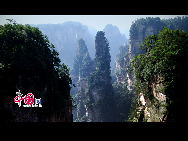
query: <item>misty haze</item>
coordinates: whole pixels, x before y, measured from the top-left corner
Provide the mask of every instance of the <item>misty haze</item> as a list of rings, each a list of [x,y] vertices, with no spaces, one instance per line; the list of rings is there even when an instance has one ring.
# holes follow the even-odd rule
[[[83,24],[80,22],[69,21],[58,24],[32,24],[24,25],[16,23],[16,19],[7,19],[7,24],[0,25],[0,33],[1,57],[0,64],[1,82],[2,82],[0,90],[3,95],[0,109],[3,114],[0,121],[11,122],[170,122],[179,121],[184,117],[178,113],[185,112],[186,105],[188,101],[188,87],[187,89],[188,79],[186,69],[188,69],[188,61],[187,57],[188,47],[188,16],[169,19],[162,19],[155,17],[140,18],[132,22],[131,26],[123,28],[124,33],[120,32],[119,27],[109,23],[104,26],[103,30],[99,31],[92,26]],[[16,94],[19,90],[25,95],[32,92],[36,98],[41,98],[42,107],[19,107],[14,100]],[[20,103],[24,105],[24,100]]]

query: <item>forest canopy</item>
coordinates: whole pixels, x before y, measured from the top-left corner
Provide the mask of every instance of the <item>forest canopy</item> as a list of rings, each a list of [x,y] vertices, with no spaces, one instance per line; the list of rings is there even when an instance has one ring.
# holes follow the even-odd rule
[[[182,30],[186,31],[184,32],[188,32],[188,27],[187,25],[188,21],[188,17],[184,17],[185,16],[181,17],[177,17],[173,19],[161,19],[158,17],[155,18],[151,17],[142,18],[138,19],[131,25],[130,30],[129,29],[131,39],[136,39],[138,35],[138,31],[137,29],[140,25],[144,25],[146,27],[151,26],[155,27],[156,31],[155,35],[156,34],[157,34],[162,30],[164,26],[173,30],[182,28]],[[143,37],[146,37],[144,36],[145,30],[146,28],[144,28],[142,32]]]
[[[29,92],[34,93],[36,97],[42,97],[42,91],[46,85],[47,87],[47,91],[42,102],[43,106],[42,111],[55,112],[55,111],[63,109],[64,104],[69,101],[69,97],[72,81],[69,73],[69,69],[64,63],[60,65],[59,53],[55,49],[54,45],[50,43],[47,36],[42,34],[42,32],[36,27],[32,27],[29,25],[23,25],[12,22],[14,20],[8,20],[11,22],[4,25],[0,25],[0,77],[1,85],[0,92],[2,96],[1,102],[5,100],[6,97],[12,98],[15,96],[15,92],[19,90],[18,86],[21,82],[21,92],[25,94]]]
[[[154,97],[152,93],[152,82],[156,82],[159,76],[163,78],[162,83],[164,87],[161,92],[167,96],[167,104],[168,112],[170,112],[169,117],[175,118],[172,111],[169,111],[175,108],[175,112],[182,111],[186,106],[187,101],[188,103],[188,98],[186,92],[188,91],[187,87],[188,83],[188,77],[187,72],[188,66],[188,62],[187,58],[188,54],[188,36],[186,32],[180,29],[173,30],[166,27],[164,27],[162,31],[160,31],[158,35],[154,34],[147,37],[140,48],[141,49],[147,52],[144,54],[139,54],[138,56],[134,56],[134,61],[133,59],[130,72],[135,71],[134,74],[136,78],[135,86],[137,93],[143,93],[146,98],[147,96],[150,100],[154,100]]]

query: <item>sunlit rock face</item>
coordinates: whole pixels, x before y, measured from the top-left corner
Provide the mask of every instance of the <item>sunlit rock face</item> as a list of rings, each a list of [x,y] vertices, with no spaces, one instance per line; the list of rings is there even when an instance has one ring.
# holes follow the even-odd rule
[[[138,98],[140,101],[139,105],[140,111],[144,111],[144,120],[146,120],[148,122],[161,122],[165,120],[164,118],[165,114],[164,113],[166,110],[165,106],[166,104],[166,95],[161,92],[164,87],[162,83],[163,79],[162,77],[158,77],[157,81],[153,82],[152,85],[152,93],[155,99],[156,99],[154,103],[155,104],[151,104],[151,100],[148,98],[144,97],[143,93],[140,93],[138,96]]]
[[[144,54],[145,52],[145,50],[141,50],[139,47],[143,44],[143,42],[145,39],[147,37],[154,34],[158,34],[156,33],[158,32],[155,26],[151,26],[147,25],[149,26],[143,25],[142,24],[140,25],[136,28],[137,30],[137,36],[134,38],[130,36],[129,41],[129,58],[131,62],[133,60],[133,56],[136,56],[140,54]],[[129,87],[131,87],[133,83],[134,81],[135,83],[135,78],[133,74],[128,74],[128,81]]]
[[[146,98],[143,93],[141,93],[138,95],[139,103],[139,107],[140,111],[144,111],[144,120],[151,121],[157,121],[159,122],[164,120],[163,118],[164,114],[163,114],[166,109],[165,110],[164,106],[166,103],[166,96],[161,91],[163,87],[162,82],[163,79],[160,76],[155,83],[154,81],[152,84],[152,90],[154,98],[157,99],[154,105],[152,104],[151,106],[151,100],[148,99],[150,98]],[[137,25],[136,29],[137,35],[133,37],[131,36],[130,35],[129,42],[129,58],[131,62],[134,58],[133,56],[136,56],[140,54],[144,54],[146,50],[142,50],[138,48],[143,44],[143,42],[145,39],[147,37],[154,34],[158,34],[159,31],[158,31],[156,26],[148,25],[139,24],[141,25]],[[133,86],[133,85],[135,81],[135,77],[133,73],[129,74],[127,74],[128,82],[129,87]],[[158,24],[157,26],[159,26]],[[130,88],[129,90],[131,90]],[[162,30],[162,27],[161,28]]]

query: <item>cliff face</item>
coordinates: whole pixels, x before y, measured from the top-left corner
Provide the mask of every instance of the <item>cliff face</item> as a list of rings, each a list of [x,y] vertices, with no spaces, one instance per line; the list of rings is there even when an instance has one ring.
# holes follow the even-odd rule
[[[164,113],[166,109],[165,110],[164,106],[166,103],[166,99],[165,95],[159,92],[162,88],[163,87],[161,83],[157,83],[160,81],[156,82],[153,82],[152,86],[152,90],[154,97],[158,100],[156,100],[154,105],[151,105],[151,100],[145,98],[142,92],[138,96],[139,101],[140,100],[139,105],[140,117],[138,118],[139,122],[140,120],[153,121],[163,121],[164,119]],[[149,21],[149,25],[147,22],[139,23],[141,20],[133,24],[130,30],[132,33],[129,39],[129,58],[131,62],[133,60],[133,56],[137,56],[140,54],[144,54],[145,52],[145,50],[143,50],[139,49],[146,37],[154,34],[158,34],[160,30],[162,30],[163,25],[161,22],[157,21]],[[129,87],[133,86],[134,88],[133,84],[135,81],[135,77],[133,73],[129,74],[127,74],[128,79],[128,83]],[[133,87],[132,91],[134,92],[135,90]],[[143,19],[146,20],[148,19]],[[159,80],[160,76],[158,79]],[[144,120],[143,118],[144,116]]]
[[[180,121],[182,117],[179,113],[180,110],[184,109],[184,104],[186,100],[186,88],[184,86],[187,82],[186,78],[186,74],[183,74],[183,71],[186,66],[183,62],[186,60],[184,55],[177,55],[182,48],[182,54],[184,54],[183,48],[187,45],[183,45],[181,46],[175,44],[179,41],[174,42],[174,38],[179,39],[180,34],[179,34],[181,30],[177,33],[175,29],[182,29],[187,32],[188,31],[186,25],[188,18],[186,17],[181,19],[180,17],[173,19],[165,20],[161,20],[158,18],[152,18],[140,19],[131,25],[130,31],[129,48],[129,57],[132,62],[133,56],[137,56],[140,54],[144,54],[146,53],[145,57],[146,61],[149,53],[144,50],[140,50],[139,48],[142,44],[146,37],[150,35],[157,34],[161,31],[161,34],[157,35],[160,36],[160,40],[166,41],[168,42],[167,47],[169,48],[174,45],[174,50],[172,50],[166,53],[165,55],[174,52],[173,57],[169,58],[165,61],[159,59],[157,60],[166,63],[159,67],[158,62],[152,64],[159,69],[159,73],[163,71],[164,76],[154,76],[153,69],[151,72],[152,76],[149,78],[153,77],[152,80],[148,79],[145,80],[146,77],[142,77],[144,72],[149,72],[145,63],[143,66],[143,71],[141,77],[138,75],[141,75],[138,71],[142,71],[142,67],[138,68],[136,76],[142,79],[137,81],[137,90],[144,85],[145,85],[141,92],[137,93],[139,102],[137,108],[138,113],[134,115],[139,115],[135,121],[149,121],[153,122],[174,121]],[[129,79],[127,80],[130,81],[135,82],[134,69],[132,74],[128,75]],[[173,33],[173,38],[169,35],[169,40],[164,36],[167,32]],[[168,79],[170,79],[170,85],[164,86]],[[181,33],[185,35],[183,40],[187,40],[187,33]],[[178,73],[177,69],[181,69],[181,74],[176,74]],[[164,44],[157,44],[158,47],[162,47]],[[181,78],[181,83],[182,85],[180,89],[179,83]],[[168,76],[171,72],[176,75]],[[165,87],[167,91],[161,91]],[[163,66],[168,66],[167,68],[163,68]],[[179,97],[183,97],[185,98],[184,100]],[[167,27],[163,30],[163,26]],[[160,48],[162,52],[164,48]],[[167,61],[173,62],[171,64]],[[145,76],[150,75],[146,73]],[[168,73],[164,73],[164,72],[168,71]],[[175,96],[175,93],[179,94]],[[152,56],[157,56],[156,54]],[[139,62],[144,62],[143,60]],[[150,66],[151,70],[153,68]],[[170,28],[166,31],[167,28]],[[175,70],[175,73],[172,71]]]
[[[153,26],[150,26],[140,25],[136,28],[137,36],[135,37],[130,37],[129,42],[129,51],[131,61],[133,58],[133,56],[137,56],[139,54],[143,54],[146,52],[144,51],[139,49],[139,48],[143,43],[143,42],[147,36],[153,35],[154,34],[158,34],[158,33],[157,29]]]
[[[153,82],[152,87],[152,91],[154,96],[157,100],[154,105],[153,103],[151,106],[151,100],[147,99],[143,96],[143,92],[138,95],[138,99],[140,100],[139,106],[140,116],[138,119],[140,121],[145,120],[143,121],[154,122],[160,122],[165,120],[164,113],[167,110],[163,107],[166,105],[166,98],[164,94],[159,92],[162,88],[160,87],[163,87],[162,84],[161,84],[157,82]],[[140,50],[139,48],[142,44],[146,37],[154,34],[158,34],[158,32],[155,26],[151,26],[139,25],[137,28],[138,37],[134,38],[132,40],[130,36],[129,43],[129,58],[132,62],[133,58],[133,56],[136,56],[140,54],[144,54],[145,52],[144,50]],[[134,86],[132,85],[135,81],[135,77],[132,72],[132,74],[127,74],[129,87]],[[160,78],[159,76],[158,80]],[[134,89],[133,90],[134,92]]]
[[[149,18],[143,19],[143,18],[138,20],[134,23],[131,26],[130,30],[129,47],[129,58],[131,62],[133,60],[133,56],[139,56],[137,55],[142,54],[146,53],[146,51],[139,48],[143,43],[143,42],[145,39],[147,37],[154,34],[158,34],[160,30],[162,30],[165,25],[160,19],[160,18],[156,17],[158,18]],[[135,81],[135,78],[133,74],[132,72],[132,74],[128,74],[128,80],[130,83],[129,82],[130,87]]]
[[[119,48],[119,52],[117,56],[116,55],[115,67],[116,65],[115,74],[116,78],[118,83],[120,83],[124,84],[126,80],[128,73],[128,64],[129,60],[128,51],[128,45],[124,45],[126,46],[122,46]]]
[[[74,100],[78,107],[73,110],[74,117],[73,121],[90,121],[94,122],[99,121],[97,122],[106,121],[113,121],[111,113],[112,107],[113,96],[112,89],[110,73],[110,56],[108,43],[105,37],[104,38],[104,34],[102,31],[97,33],[95,40],[95,57],[94,61],[92,60],[91,59],[88,52],[83,50],[87,50],[85,47],[85,43],[82,39],[80,40],[79,41],[79,45],[76,57],[75,58],[73,67],[72,74],[76,74],[77,80],[75,78],[75,82],[77,82],[77,91],[74,96]],[[82,40],[83,44],[81,46],[81,42]]]
[[[88,52],[87,53],[87,48],[83,39],[79,39],[77,54],[74,60],[73,68],[71,72],[73,77],[74,83],[77,83],[77,88],[76,86],[77,91],[75,95],[74,94],[74,99],[77,105],[77,108],[73,110],[74,117],[74,121],[107,121],[112,119],[108,119],[107,114],[109,114],[108,110],[106,109],[110,109],[109,100],[113,99],[112,98],[112,89],[110,73],[110,56],[108,43],[105,37],[103,32],[98,32],[95,39],[95,61],[91,60],[91,59]]]
[[[162,122],[167,119],[165,114],[166,110],[167,110],[165,106],[166,104],[166,95],[160,92],[164,86],[162,84],[162,79],[160,76],[159,79],[156,81],[152,83],[152,91],[153,95],[156,99],[151,105],[151,100],[149,98],[145,98],[142,92],[138,96],[139,101],[140,99],[139,106],[139,110],[141,113],[139,117],[140,122],[141,121],[154,122]],[[141,116],[142,114],[143,118]]]

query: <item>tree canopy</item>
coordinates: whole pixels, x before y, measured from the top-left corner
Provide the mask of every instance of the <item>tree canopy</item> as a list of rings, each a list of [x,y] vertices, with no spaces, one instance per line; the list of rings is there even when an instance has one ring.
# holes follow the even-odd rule
[[[45,96],[45,101],[43,98],[44,106],[43,110],[49,111],[52,109],[56,111],[63,108],[62,106],[64,105],[66,100],[69,101],[69,97],[70,85],[73,83],[69,74],[69,70],[65,64],[60,64],[59,53],[54,49],[54,45],[50,43],[47,36],[42,34],[42,33],[38,28],[27,25],[16,24],[14,20],[14,24],[8,23],[0,26],[0,74],[1,86],[0,91],[4,98],[0,99],[3,101],[5,97],[9,97],[13,98],[15,96],[15,92],[18,91],[17,87],[18,81],[21,77],[21,82],[22,88],[21,92],[26,94],[26,93],[30,92],[34,93],[36,97],[41,97],[41,91],[46,85],[48,90]],[[52,102],[50,103],[50,98]]]
[[[151,26],[155,27],[156,31],[155,35],[156,34],[157,34],[162,30],[164,26],[173,30],[182,28],[185,32],[188,32],[188,28],[187,25],[188,21],[188,17],[177,17],[173,19],[162,19],[162,20],[158,17],[155,18],[151,17],[146,17],[145,19],[143,18],[137,19],[131,26],[129,32],[130,30],[130,35],[131,39],[136,39],[138,36],[138,29],[137,29],[140,25],[144,25],[145,27],[150,26]],[[142,32],[143,37],[145,37],[144,35],[145,33],[145,29],[147,28],[144,28]]]
[[[156,81],[157,77],[163,77],[162,83],[164,87],[161,91],[163,93],[168,97],[167,102],[168,108],[176,107],[176,111],[179,106],[179,110],[185,108],[186,103],[188,100],[186,92],[188,91],[187,87],[188,81],[188,76],[186,71],[188,68],[188,58],[187,60],[188,52],[188,36],[186,32],[180,29],[172,30],[166,27],[164,27],[162,31],[160,31],[158,35],[154,34],[147,37],[140,48],[141,49],[147,52],[144,54],[139,54],[138,56],[134,56],[134,61],[133,59],[131,68],[130,73],[134,68],[136,80],[135,85],[137,93],[143,92],[144,96],[150,98],[150,100],[154,99],[152,92],[151,83]],[[182,99],[183,96],[186,99]],[[171,103],[176,103],[175,105]]]

